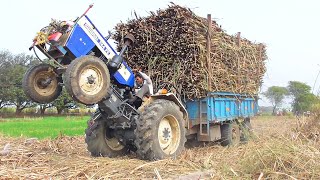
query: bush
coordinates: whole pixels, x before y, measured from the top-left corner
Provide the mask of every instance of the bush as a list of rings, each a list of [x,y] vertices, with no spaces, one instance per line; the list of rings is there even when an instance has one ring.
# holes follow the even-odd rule
[[[315,117],[308,121],[300,127],[282,136],[268,137],[269,138],[264,137],[257,141],[248,145],[246,153],[240,161],[239,166],[240,164],[239,171],[245,176],[251,175],[251,178],[256,179],[260,176],[262,176],[266,179],[320,179],[320,139],[319,135],[320,129],[320,117]]]
[[[312,111],[316,116],[320,116],[320,103],[316,103],[318,104],[314,104],[312,107]]]
[[[4,108],[0,109],[0,113],[3,114],[12,114],[10,113],[14,114],[15,112],[15,107],[2,107]]]

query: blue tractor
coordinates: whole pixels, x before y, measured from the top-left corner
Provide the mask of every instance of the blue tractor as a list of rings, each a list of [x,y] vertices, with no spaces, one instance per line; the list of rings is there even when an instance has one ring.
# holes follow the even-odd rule
[[[38,49],[50,60],[30,68],[26,73],[23,79],[23,87],[26,95],[35,102],[42,103],[50,103],[60,95],[63,86],[74,100],[86,105],[98,104],[98,108],[89,120],[85,139],[88,151],[94,156],[105,156],[112,157],[126,154],[131,151],[135,151],[140,158],[152,160],[161,159],[178,155],[183,151],[187,139],[206,142],[211,141],[221,141],[221,145],[234,145],[247,138],[245,131],[250,129],[250,119],[257,111],[257,101],[256,97],[224,92],[210,92],[207,97],[193,100],[182,101],[177,94],[168,92],[164,89],[159,89],[158,93],[144,100],[143,104],[137,109],[127,102],[134,89],[134,74],[122,56],[129,46],[134,43],[134,37],[129,34],[124,37],[124,45],[119,54],[110,45],[109,39],[111,35],[104,37],[86,15],[88,9],[84,14],[74,21],[53,21],[38,33],[30,50]]]

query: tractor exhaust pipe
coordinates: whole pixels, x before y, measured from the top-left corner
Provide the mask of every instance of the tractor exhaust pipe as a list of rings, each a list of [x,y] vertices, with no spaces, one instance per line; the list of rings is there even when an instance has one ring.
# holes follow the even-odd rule
[[[129,46],[133,45],[133,44],[135,40],[133,35],[131,34],[127,34],[124,38],[124,45],[121,51],[120,50],[119,56],[122,56]]]
[[[124,38],[124,45],[121,50],[119,54],[120,55],[115,55],[108,63],[108,68],[109,66],[110,70],[114,72],[118,70],[120,67],[124,59],[123,57],[122,57],[124,53],[128,48],[130,46],[134,43],[135,40],[133,35],[131,34],[127,34]]]

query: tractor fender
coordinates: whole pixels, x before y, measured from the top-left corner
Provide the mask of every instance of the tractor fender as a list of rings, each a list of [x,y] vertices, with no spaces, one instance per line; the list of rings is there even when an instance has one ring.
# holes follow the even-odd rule
[[[183,117],[186,122],[186,124],[188,127],[189,130],[189,123],[187,122],[188,120],[188,115],[187,111],[185,107],[181,102],[175,95],[176,94],[171,93],[167,93],[165,94],[157,94],[151,95],[148,99],[144,100],[144,102],[140,108],[139,107],[139,111],[144,111],[144,107],[154,101],[154,100],[161,99],[169,100],[175,103],[180,109],[183,114]]]
[[[102,115],[100,111],[96,111],[91,117],[88,121],[87,123],[88,127],[85,131],[85,133],[87,136],[91,136],[95,129],[99,126],[100,122],[101,121],[97,121]]]

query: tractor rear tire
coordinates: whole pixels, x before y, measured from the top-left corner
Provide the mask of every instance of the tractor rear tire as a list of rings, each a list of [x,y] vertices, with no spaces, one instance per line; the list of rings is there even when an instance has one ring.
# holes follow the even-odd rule
[[[57,76],[58,75],[54,72],[55,68],[52,66],[48,64],[40,64],[32,67],[27,70],[23,78],[22,82],[22,86],[25,93],[27,97],[29,97],[32,101],[40,103],[49,103],[55,100],[60,94],[62,90],[62,86],[59,85],[60,82],[62,82],[62,78]]]
[[[252,126],[250,120],[250,118],[245,118],[243,122],[241,122],[240,127],[240,131],[241,135],[240,137],[240,141],[245,142],[247,142],[252,134]]]
[[[69,64],[65,73],[64,81],[65,85],[67,91],[74,100],[83,104],[88,105],[92,105],[100,101],[107,96],[110,85],[110,76],[109,71],[105,63],[97,57],[88,55],[89,56],[83,56],[78,58],[74,60]]]
[[[240,144],[240,130],[239,126],[236,121],[232,121],[234,122],[228,123],[221,125],[221,145],[224,146],[236,146]]]
[[[146,107],[144,109],[136,123],[137,127],[135,131],[136,138],[135,143],[137,150],[137,154],[141,159],[152,160],[157,160],[177,156],[181,154],[185,147],[184,146],[186,141],[185,130],[185,121],[183,118],[183,114],[178,106],[174,102],[167,100],[159,99],[152,102]]]
[[[91,122],[93,117],[88,121],[88,127],[86,131],[85,141],[87,145],[87,149],[90,153],[92,156],[97,157],[101,156],[106,157],[113,157],[122,156],[128,153],[128,148],[120,143],[116,138],[111,135],[110,130],[106,125],[106,122],[101,119],[101,117],[97,119],[93,122]],[[90,128],[95,127],[93,130]],[[92,123],[98,123],[94,125]]]

